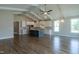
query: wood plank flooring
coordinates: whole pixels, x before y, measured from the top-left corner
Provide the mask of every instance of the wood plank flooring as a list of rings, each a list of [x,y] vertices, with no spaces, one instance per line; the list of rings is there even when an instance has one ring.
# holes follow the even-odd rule
[[[56,36],[46,36],[38,38],[39,37],[33,37],[25,35],[21,36],[17,35],[15,35],[13,39],[8,39],[0,40],[0,53],[3,54],[78,54],[79,52],[79,38],[72,38],[68,37]]]

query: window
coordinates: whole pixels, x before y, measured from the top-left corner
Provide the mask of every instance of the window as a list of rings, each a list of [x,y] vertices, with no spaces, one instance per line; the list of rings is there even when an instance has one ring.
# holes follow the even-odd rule
[[[55,20],[57,21],[54,21],[54,30],[55,32],[59,32],[59,20]]]
[[[71,19],[71,32],[74,33],[79,33],[79,18],[77,19]]]

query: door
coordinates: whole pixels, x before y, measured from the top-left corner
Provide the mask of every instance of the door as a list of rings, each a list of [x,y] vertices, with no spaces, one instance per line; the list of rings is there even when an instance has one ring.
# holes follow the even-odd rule
[[[14,34],[19,34],[19,22],[17,21],[15,22],[14,23]]]

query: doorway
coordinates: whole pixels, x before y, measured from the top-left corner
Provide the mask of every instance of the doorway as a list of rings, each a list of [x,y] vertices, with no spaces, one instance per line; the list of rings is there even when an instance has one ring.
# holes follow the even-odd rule
[[[14,34],[18,34],[19,36],[19,23],[20,22],[16,21],[14,23]]]

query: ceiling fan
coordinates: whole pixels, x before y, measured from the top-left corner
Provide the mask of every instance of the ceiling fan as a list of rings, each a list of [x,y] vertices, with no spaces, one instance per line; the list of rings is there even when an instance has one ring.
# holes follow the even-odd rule
[[[40,10],[42,14],[46,15],[50,13],[48,12],[54,11],[52,10],[47,10],[46,7],[48,5],[44,4],[44,10]]]

